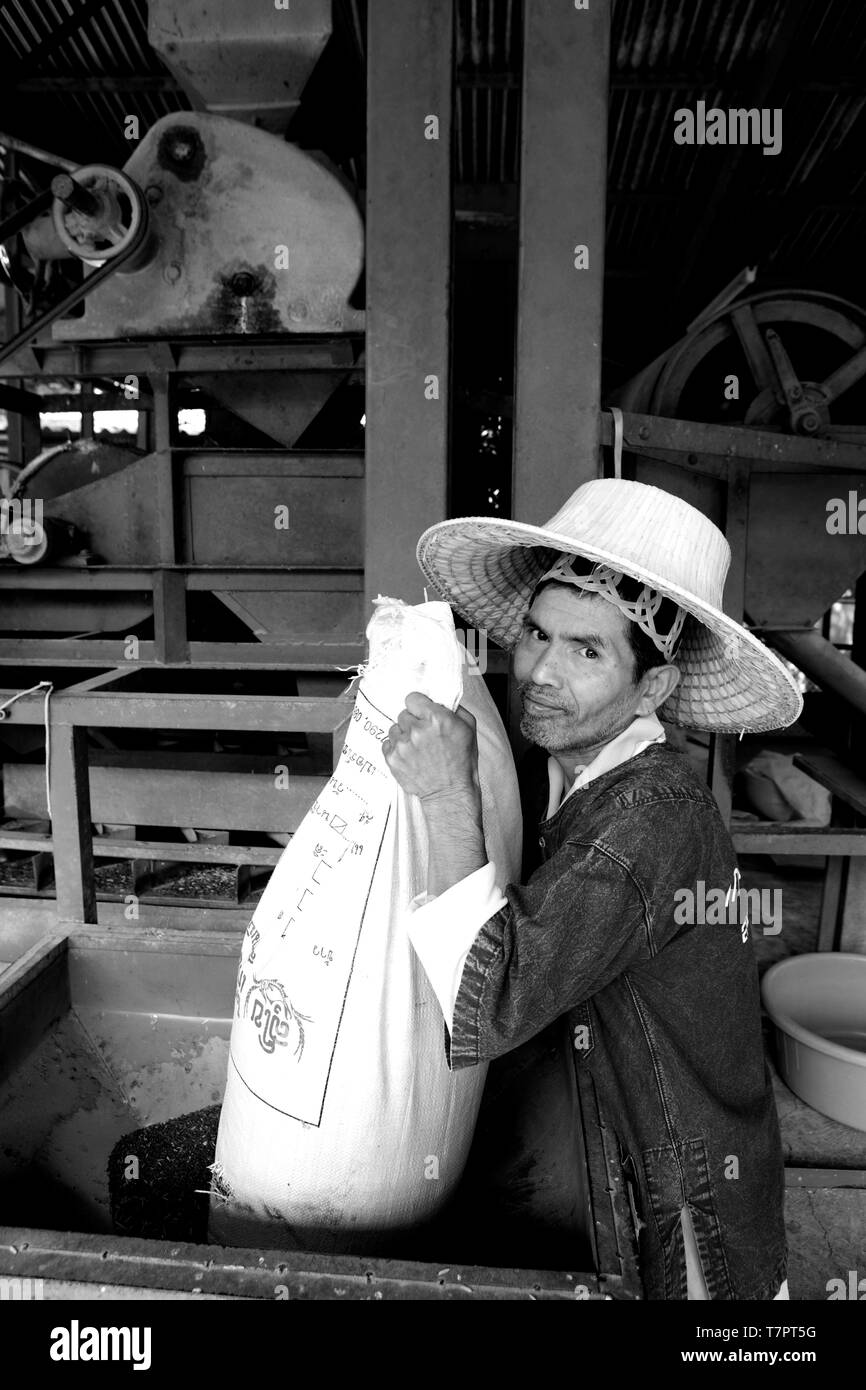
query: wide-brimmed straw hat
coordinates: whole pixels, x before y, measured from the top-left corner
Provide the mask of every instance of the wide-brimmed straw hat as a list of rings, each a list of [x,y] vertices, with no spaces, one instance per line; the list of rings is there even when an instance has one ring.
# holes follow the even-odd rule
[[[746,629],[722,612],[722,594],[732,552],[722,532],[694,506],[659,488],[624,479],[597,479],[581,485],[544,527],[497,518],[458,518],[433,525],[419,539],[416,557],[425,576],[466,621],[508,650],[518,642],[536,584],[562,554],[578,556],[644,583],[685,610],[687,616],[673,663],[681,670],[679,684],[658,712],[670,723],[693,729],[723,732],[761,731],[786,727],[798,719],[803,701],[795,681],[780,660]]]

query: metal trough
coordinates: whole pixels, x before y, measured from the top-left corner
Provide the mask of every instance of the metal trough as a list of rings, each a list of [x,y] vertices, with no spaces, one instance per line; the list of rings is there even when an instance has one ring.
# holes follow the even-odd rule
[[[42,939],[14,958],[27,941],[9,936],[0,924],[0,957],[14,961],[0,975],[0,1279],[42,1279],[43,1297],[451,1299],[601,1299],[624,1294],[620,1282],[577,1272],[495,1268],[443,1261],[387,1260],[274,1251],[235,1250],[120,1237],[112,1234],[106,1164],[117,1139],[144,1124],[167,1120],[222,1099],[240,933],[70,926]]]

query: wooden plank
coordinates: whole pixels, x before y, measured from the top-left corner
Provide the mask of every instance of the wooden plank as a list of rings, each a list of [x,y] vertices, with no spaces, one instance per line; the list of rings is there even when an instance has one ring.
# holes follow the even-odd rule
[[[165,770],[199,772],[238,773],[272,776],[275,764],[275,754],[191,750],[178,748],[137,750],[136,749],[92,748],[90,755],[90,767],[118,768],[145,767],[152,771]],[[288,767],[291,776],[313,777],[322,775],[325,765],[300,749],[292,749],[283,760]]]
[[[845,882],[845,849],[842,845],[842,853],[827,857],[822,893],[816,950],[821,951],[829,951],[837,948],[837,940],[840,923],[840,907],[842,900]]]
[[[824,1189],[822,1188],[841,1187],[866,1188],[866,1169],[845,1169],[803,1168],[785,1168],[786,1187]]]
[[[93,870],[91,818],[86,733],[84,728],[52,723],[49,764],[52,830],[58,917],[60,921],[73,920],[96,922],[96,905]]]
[[[238,946],[238,935],[234,930],[218,933],[175,929],[166,931],[138,922],[122,933],[98,926],[72,925],[68,928],[67,938],[70,955],[88,951],[113,952],[140,951],[155,954],[201,955],[233,958]]]
[[[378,593],[393,594],[413,603],[422,599],[422,578],[415,559],[415,545],[422,530],[446,516],[446,505],[450,379],[449,334],[451,275],[451,187],[453,7],[450,0],[378,0],[368,11],[366,279],[367,283],[366,392],[366,591],[369,604]]]
[[[866,830],[844,830],[833,827],[814,827],[783,823],[779,824],[758,822],[746,824],[735,823],[730,830],[736,852],[745,854],[848,855],[866,855]]]
[[[860,859],[849,862],[847,870],[844,899],[839,935],[839,949],[844,952],[866,954],[866,861]]]
[[[190,665],[218,669],[333,670],[357,664],[365,655],[365,642],[310,643],[302,640],[298,642],[237,643],[195,642],[189,643],[189,662],[178,668],[188,670]],[[121,662],[124,658],[125,641],[73,640],[39,640],[20,639],[3,641],[0,667],[25,663],[33,665],[88,666]],[[144,641],[139,644],[137,666],[141,668],[157,665],[155,643]],[[171,669],[171,663],[164,663],[159,669]]]
[[[276,846],[272,849],[266,847],[217,844],[208,841],[176,843],[119,839],[96,836],[93,841],[93,858],[122,859],[149,859],[172,863],[183,862],[237,865],[275,866],[283,850]],[[49,836],[34,836],[16,832],[0,833],[0,848],[25,851],[50,849],[52,842]]]
[[[255,730],[261,732],[332,732],[352,709],[354,701],[339,699],[302,700],[296,697],[162,693],[157,695],[132,691],[96,692],[74,697],[61,690],[51,697],[52,718],[58,725],[69,724],[110,728],[237,730]],[[9,723],[43,724],[42,703],[20,701],[6,713]],[[13,691],[0,691],[0,701]]]
[[[516,364],[513,515],[522,521],[539,523],[548,519],[580,483],[600,475],[600,424],[601,348],[607,157],[609,40],[611,0],[595,0],[586,10],[567,4],[532,3],[524,6],[524,50],[522,89],[519,277]],[[582,259],[577,247],[587,247],[588,267],[576,268]]]
[[[271,776],[166,769],[155,771],[145,767],[119,769],[90,767],[88,822],[203,829],[290,833],[296,829],[328,779],[324,776],[289,775],[278,784],[273,770]],[[35,764],[5,764],[5,794],[9,804],[25,815],[43,816],[47,813],[43,769]],[[60,809],[54,803],[55,849]],[[275,755],[272,767],[289,766]],[[52,804],[55,800],[52,772]]]
[[[861,815],[866,816],[866,780],[856,772],[831,754],[809,754],[796,754],[794,761],[794,765],[830,791],[836,797]]]
[[[250,908],[224,903],[217,908],[188,905],[176,897],[171,905],[138,903],[139,919],[132,923],[127,915],[127,907],[123,902],[98,901],[98,924],[100,929],[113,930],[123,935],[133,928],[149,927],[156,931],[173,930],[215,932],[236,931],[238,948],[250,919]],[[58,925],[56,905],[53,900],[39,897],[9,896],[0,895],[3,911],[3,932],[0,941],[5,941],[8,930],[16,940],[30,933],[45,934],[56,930]],[[70,923],[63,926],[73,932],[82,924]]]
[[[234,589],[265,590],[358,591],[363,589],[362,570],[332,567],[327,570],[306,569],[302,567],[287,570],[279,566],[252,566],[239,569],[202,565],[166,567],[186,574],[188,590],[210,591],[215,588],[228,587]],[[92,590],[127,591],[148,590],[152,588],[154,569],[100,566],[87,569],[39,569],[27,573],[27,588],[38,591],[58,589],[68,591]],[[20,590],[22,576],[20,571],[0,570],[0,589]]]

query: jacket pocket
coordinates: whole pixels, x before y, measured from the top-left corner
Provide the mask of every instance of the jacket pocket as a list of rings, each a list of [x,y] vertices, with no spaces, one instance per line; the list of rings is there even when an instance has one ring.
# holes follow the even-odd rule
[[[702,1273],[709,1298],[715,1300],[731,1299],[733,1295],[721,1227],[712,1192],[705,1142],[702,1137],[642,1152],[642,1159],[647,1188],[647,1196],[663,1258],[664,1297],[668,1299],[687,1299],[687,1271],[682,1216],[684,1207],[688,1211]]]

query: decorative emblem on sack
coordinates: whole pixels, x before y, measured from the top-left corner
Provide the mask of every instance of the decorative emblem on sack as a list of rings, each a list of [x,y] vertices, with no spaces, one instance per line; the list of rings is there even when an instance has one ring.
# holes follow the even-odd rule
[[[305,1041],[304,1024],[314,1020],[295,1009],[280,982],[276,979],[260,980],[254,976],[245,996],[242,1016],[246,1017],[251,998],[253,998],[250,1020],[258,1031],[260,1046],[269,1054],[273,1054],[277,1046],[288,1047],[293,1023],[297,1031],[297,1042],[293,1052],[299,1063],[302,1057]]]

